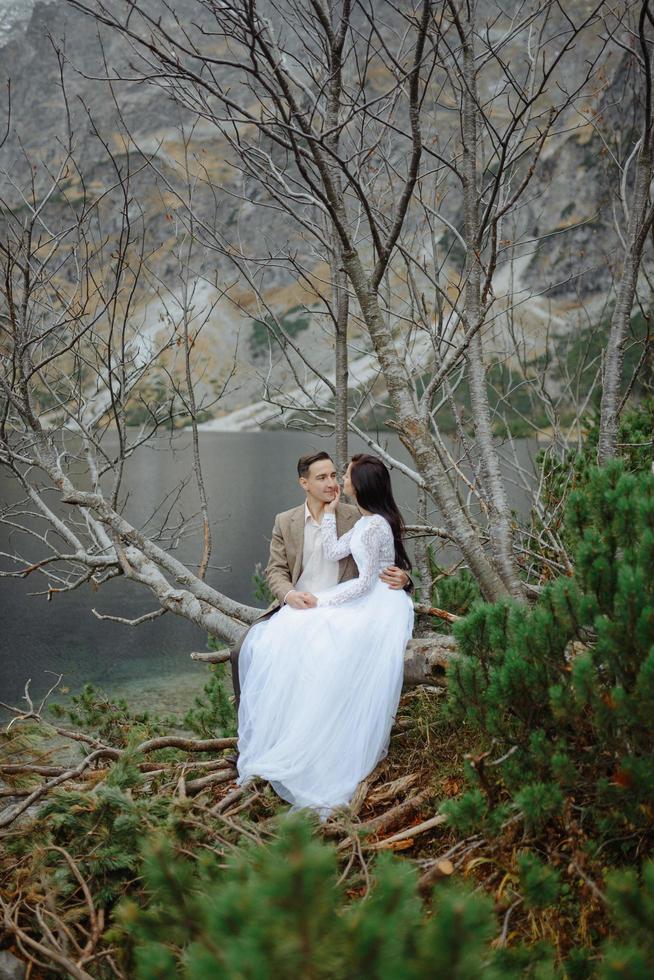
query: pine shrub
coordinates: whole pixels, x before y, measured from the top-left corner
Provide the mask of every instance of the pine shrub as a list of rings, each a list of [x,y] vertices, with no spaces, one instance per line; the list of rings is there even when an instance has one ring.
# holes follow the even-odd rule
[[[91,732],[99,739],[121,749],[126,746],[130,734],[139,731],[144,739],[166,734],[177,721],[173,716],[161,717],[146,711],[133,711],[124,698],[111,696],[95,685],[87,682],[83,686],[80,693],[71,695],[69,705],[64,705],[54,702],[48,705],[51,715],[58,720],[65,718],[73,725],[84,731]]]
[[[607,895],[613,918],[618,930],[618,936],[605,944],[604,955],[600,971],[600,980],[649,980],[654,974],[654,862],[650,861],[644,866],[641,884],[634,868],[609,875]]]
[[[535,460],[542,471],[541,494],[541,504],[547,516],[547,527],[559,534],[566,545],[574,546],[574,535],[568,536],[568,529],[573,530],[565,520],[566,504],[571,492],[584,489],[595,468],[600,428],[600,416],[597,410],[590,418],[581,445],[567,449],[560,458],[550,448],[540,451]],[[621,458],[627,471],[635,473],[649,471],[652,465],[652,433],[654,429],[654,398],[650,397],[622,413],[619,424],[618,442]],[[542,535],[543,525],[541,518],[535,512],[533,530],[544,548],[548,535]]]
[[[313,820],[302,812],[282,816],[276,838],[266,845],[239,847],[222,870],[212,854],[194,863],[179,855],[165,838],[155,837],[145,845],[143,865],[145,901],[123,900],[116,913],[111,938],[129,937],[133,950],[133,980],[216,980],[239,977],[243,980],[275,980],[290,977],[341,980],[420,980],[427,977],[446,977],[450,980],[476,980],[481,976],[496,980],[527,976],[526,967],[535,960],[532,952],[525,949],[511,954],[491,948],[496,926],[492,900],[463,884],[443,882],[434,889],[431,913],[426,915],[417,892],[417,871],[396,855],[381,853],[373,866],[373,886],[365,899],[348,903],[338,878],[335,847],[317,837]]]
[[[226,663],[211,665],[209,679],[203,688],[203,694],[194,698],[194,704],[186,713],[183,719],[184,728],[201,738],[232,737],[237,734],[236,714],[234,706],[230,701],[225,679]]]
[[[645,865],[641,882],[634,870],[608,875],[607,901],[616,934],[596,949],[572,949],[562,963],[553,944],[541,940],[530,944],[500,940],[492,899],[465,882],[450,879],[437,883],[425,908],[417,893],[417,869],[400,857],[383,851],[371,866],[372,886],[364,899],[350,899],[338,877],[335,846],[318,837],[312,816],[303,812],[281,815],[275,837],[264,846],[253,843],[239,847],[222,865],[210,850],[191,861],[164,832],[152,835],[142,848],[143,889],[138,898],[126,898],[118,905],[107,937],[122,947],[123,966],[134,980],[233,980],[280,980],[291,976],[319,980],[422,980],[433,977],[462,980],[645,980],[654,974],[654,862]],[[556,905],[566,893],[560,873],[526,849],[517,857],[523,900],[529,910]]]
[[[542,838],[552,826],[582,825],[589,851],[618,862],[638,858],[651,844],[654,798],[654,474],[630,471],[621,460],[589,470],[584,487],[569,494],[565,528],[574,546],[574,575],[561,577],[547,585],[531,609],[511,601],[475,605],[468,616],[453,627],[463,657],[450,671],[449,714],[490,739],[502,764],[472,771],[476,795],[465,794],[461,801],[450,805],[451,818],[468,826],[484,823],[497,805],[508,805],[512,814],[520,814],[528,834]]]

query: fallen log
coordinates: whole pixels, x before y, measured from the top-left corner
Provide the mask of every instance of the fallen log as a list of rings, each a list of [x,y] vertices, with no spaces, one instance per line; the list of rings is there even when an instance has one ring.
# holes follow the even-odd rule
[[[441,826],[446,823],[448,818],[444,815],[437,815],[417,825],[409,827],[402,831],[380,841],[368,843],[364,841],[363,846],[370,850],[381,850],[390,848],[393,844],[411,839],[428,830]]]
[[[362,825],[366,831],[378,834],[384,833],[413,814],[430,798],[432,791],[427,787],[383,813],[366,821]]]
[[[461,619],[462,617],[440,608],[425,604],[415,603],[414,608],[416,613],[442,619],[450,623],[454,623]]]
[[[457,644],[455,639],[448,635],[433,634],[423,637],[415,638],[409,641],[405,652],[404,683],[405,688],[442,681],[449,664],[457,658]],[[229,650],[193,652],[189,656],[197,662],[213,664],[229,661]]]
[[[362,831],[368,834],[378,834],[386,832],[391,828],[412,816],[429,798],[432,792],[430,788],[426,787],[406,800],[394,806],[382,814],[355,825],[350,832],[358,834]],[[323,829],[323,837],[340,837],[343,832],[343,826],[339,821],[331,826],[327,824]],[[351,834],[347,834],[337,845],[337,851],[342,851],[351,845]]]
[[[411,639],[407,645],[404,661],[404,687],[408,688],[422,684],[432,684],[443,681],[449,665],[458,658],[458,645],[454,637],[448,635],[432,634],[427,636]]]
[[[229,768],[200,777],[193,780],[186,781],[185,786],[186,790],[189,795],[193,795],[199,792],[208,786],[232,781],[238,774],[237,770],[230,765]]]

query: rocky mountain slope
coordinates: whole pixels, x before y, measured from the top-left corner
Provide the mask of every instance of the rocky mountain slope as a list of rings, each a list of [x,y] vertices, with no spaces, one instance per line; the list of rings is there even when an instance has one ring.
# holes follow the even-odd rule
[[[536,176],[512,227],[504,229],[505,238],[523,242],[498,269],[493,286],[500,311],[510,289],[515,301],[510,316],[497,316],[494,336],[499,350],[505,349],[510,331],[523,331],[529,357],[541,354],[551,336],[569,335],[601,313],[620,253],[613,221],[615,172],[610,145],[623,151],[632,137],[636,103],[625,57],[614,47],[602,55],[600,75],[589,98],[588,113],[600,106],[602,135],[589,124],[580,127],[578,118],[546,144]],[[66,57],[65,80],[73,123],[75,152],[88,188],[99,191],[115,178],[102,143],[89,123],[89,116],[122,165],[128,164],[121,121],[102,77],[105,63],[113,75],[135,75],[130,66],[137,58],[122,39],[60,0],[4,0],[0,33],[3,75],[12,85],[12,132],[0,155],[3,199],[16,206],[31,174],[41,188],[61,156],[66,114],[58,82],[59,67],[54,48],[58,44]],[[276,254],[280,243],[305,247],[283,217],[238,197],[247,190],[229,164],[230,151],[216,127],[204,119],[199,124],[160,87],[122,80],[113,87],[122,117],[141,153],[151,155],[159,174],[146,167],[131,179],[135,215],[142,214],[152,251],[150,261],[170,291],[163,299],[153,291],[152,281],[141,283],[137,307],[146,337],[153,338],[166,316],[179,316],[181,208],[166,183],[177,186],[185,150],[182,132],[188,134],[191,168],[199,180],[194,190],[194,206],[223,238],[237,234],[246,251]],[[227,386],[220,400],[205,414],[207,427],[253,427],[274,414],[261,399],[264,386],[298,391],[298,380],[278,352],[269,350],[264,310],[252,305],[250,292],[227,258],[214,249],[197,249],[190,260],[196,313],[209,303],[213,309],[197,340],[196,351],[202,363],[199,397],[209,402]],[[262,281],[267,302],[323,371],[330,372],[333,343],[327,321],[307,286],[272,261]],[[369,383],[374,368],[366,354],[365,339],[354,332],[353,378]],[[175,0],[174,11],[184,24],[201,15],[197,0]],[[451,194],[442,205],[448,220],[460,222],[460,198]],[[104,232],[117,233],[119,211],[106,207],[103,212]],[[178,354],[171,351],[167,363],[173,373],[181,370]],[[66,193],[81,194],[79,179],[72,175]],[[151,9],[170,18],[160,0],[149,0]],[[143,162],[132,146],[129,162],[134,170]],[[428,353],[420,348],[412,353],[417,366]],[[295,357],[300,383],[308,378]],[[318,278],[325,272],[315,260],[312,270]],[[443,117],[433,121],[442,140]],[[220,297],[229,284],[232,301]],[[449,239],[445,230],[440,243],[444,251]],[[575,4],[578,17],[587,4]],[[451,112],[445,125],[456,125]]]

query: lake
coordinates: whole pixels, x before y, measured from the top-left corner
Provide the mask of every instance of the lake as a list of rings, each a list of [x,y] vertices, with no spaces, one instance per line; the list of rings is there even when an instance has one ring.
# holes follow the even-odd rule
[[[29,595],[47,589],[48,578],[35,572],[26,579],[0,578],[0,699],[18,706],[28,677],[34,699],[44,694],[61,672],[63,684],[74,694],[88,681],[115,695],[125,695],[134,707],[168,710],[184,709],[207,681],[207,668],[190,660],[189,652],[207,650],[206,633],[190,623],[169,613],[154,621],[133,627],[97,619],[91,611],[134,618],[156,608],[146,588],[117,576],[94,593],[88,584],[74,591],[54,596],[50,603],[45,596]],[[201,458],[209,502],[214,547],[207,582],[239,601],[254,605],[252,577],[256,563],[266,567],[269,539],[275,514],[302,502],[304,495],[297,482],[296,465],[299,456],[310,451],[333,448],[333,442],[316,434],[288,431],[269,431],[253,433],[200,433]],[[150,445],[139,448],[127,464],[124,488],[129,494],[124,516],[138,527],[159,528],[168,503],[158,512],[157,507],[182,480],[190,479],[173,512],[189,517],[199,510],[192,479],[190,431],[176,432],[173,451],[168,436],[159,437]],[[16,549],[30,561],[45,557],[39,543],[0,524],[0,553]],[[415,523],[416,487],[398,471],[392,471],[394,491],[407,523]],[[175,542],[174,555],[195,570],[201,554],[201,538],[197,531]],[[0,502],[20,500],[19,488],[0,467]],[[395,433],[384,433],[382,443],[399,461],[411,462]],[[521,465],[529,469],[538,445],[533,441],[521,440],[516,443]],[[514,485],[512,504],[522,511],[528,502],[525,492]],[[350,445],[351,453],[367,450],[362,441],[353,436]],[[0,567],[4,570],[17,567],[3,556]],[[57,693],[51,700],[66,700]],[[38,522],[27,518],[32,529]]]

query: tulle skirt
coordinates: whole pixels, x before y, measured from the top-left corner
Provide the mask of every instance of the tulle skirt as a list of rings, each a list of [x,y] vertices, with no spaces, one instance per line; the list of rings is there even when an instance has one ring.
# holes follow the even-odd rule
[[[238,717],[238,785],[244,785],[257,775],[266,779],[281,798],[292,804],[290,809],[311,808],[324,822],[335,807],[349,803],[358,785],[387,754],[391,729],[402,690],[405,647],[412,633],[414,616],[412,601],[404,591],[391,589],[379,579],[369,593],[339,605],[297,611],[286,604],[269,619],[253,625],[242,645],[239,658],[240,703]]]

